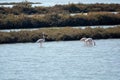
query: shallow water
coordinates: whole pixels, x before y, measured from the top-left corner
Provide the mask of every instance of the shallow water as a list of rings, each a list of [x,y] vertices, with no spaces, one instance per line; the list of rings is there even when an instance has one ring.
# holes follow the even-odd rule
[[[23,29],[6,29],[0,30],[0,32],[12,32],[25,31],[32,31],[42,29],[52,29],[50,28],[54,29],[58,29],[63,28],[65,27],[52,27],[48,28],[35,28]],[[78,28],[85,29],[86,27],[95,28],[99,27],[102,28],[110,28],[118,26],[120,26],[120,25],[107,25],[109,26],[105,25],[100,25],[96,26],[74,26],[71,28]]]
[[[29,0],[27,1],[34,2],[40,2],[43,4],[35,4],[32,6],[53,6],[57,4],[63,4],[76,3],[118,3],[119,5],[120,1],[120,0]],[[0,3],[7,2],[21,2],[25,0],[0,0]]]
[[[27,43],[7,44],[0,44],[0,80],[120,80],[120,39],[107,39],[103,40],[95,40],[96,44],[96,46],[92,47],[83,46],[85,45],[81,42],[79,41],[66,41],[50,42],[46,42],[44,43],[42,48],[41,49],[38,43]]]

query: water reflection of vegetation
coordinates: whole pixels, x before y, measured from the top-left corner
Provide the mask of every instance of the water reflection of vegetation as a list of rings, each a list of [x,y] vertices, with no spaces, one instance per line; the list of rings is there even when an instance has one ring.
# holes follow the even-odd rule
[[[118,27],[109,28],[105,29],[106,28],[92,28],[88,27],[84,29],[79,29],[67,27],[66,28],[54,29],[55,28],[47,29],[43,29],[32,31],[27,31],[11,32],[0,32],[0,43],[9,43],[24,42],[34,42],[40,38],[42,38],[42,32],[44,32],[46,37],[46,41],[55,41],[64,40],[62,41],[71,40],[78,40],[83,37],[91,37],[95,39],[101,39],[116,38],[120,38],[120,26],[116,26]]]

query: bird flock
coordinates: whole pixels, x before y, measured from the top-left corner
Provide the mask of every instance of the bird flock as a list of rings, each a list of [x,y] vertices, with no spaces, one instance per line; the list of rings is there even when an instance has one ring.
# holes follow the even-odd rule
[[[82,41],[85,43],[85,46],[95,46],[96,44],[95,42],[92,38],[88,38],[84,37],[79,40]],[[42,45],[45,41],[45,33],[43,31],[42,36],[43,37],[39,39],[35,42],[40,43],[40,47],[43,47],[43,45]]]

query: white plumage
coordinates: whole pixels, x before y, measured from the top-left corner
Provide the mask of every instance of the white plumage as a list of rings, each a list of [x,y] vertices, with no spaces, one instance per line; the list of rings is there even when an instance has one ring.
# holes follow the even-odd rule
[[[42,34],[42,38],[37,40],[37,41],[35,42],[40,43],[40,47],[42,47],[42,43],[45,42],[45,37],[43,32]]]
[[[86,37],[82,38],[81,37],[80,41],[84,41],[87,46],[95,46],[96,45],[94,40],[91,38],[84,38]]]

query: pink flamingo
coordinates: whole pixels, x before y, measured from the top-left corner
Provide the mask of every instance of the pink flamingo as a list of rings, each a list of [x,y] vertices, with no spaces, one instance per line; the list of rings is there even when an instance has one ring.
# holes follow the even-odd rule
[[[37,40],[37,41],[35,42],[40,43],[40,47],[42,47],[43,42],[45,42],[45,38],[44,33],[43,31],[42,36],[43,34],[42,38]]]
[[[96,45],[95,41],[91,38],[84,38],[86,37],[82,38],[81,37],[80,41],[84,41],[87,46],[95,46]]]

